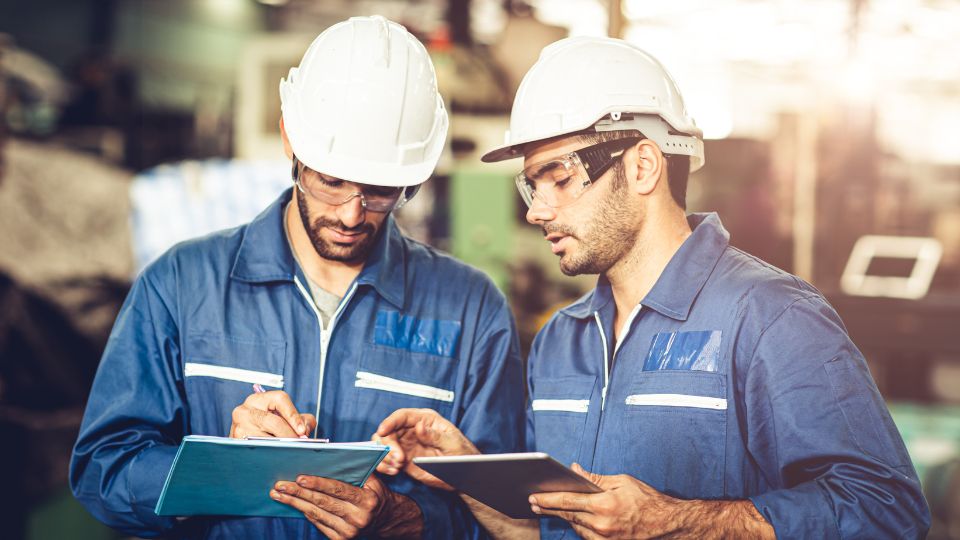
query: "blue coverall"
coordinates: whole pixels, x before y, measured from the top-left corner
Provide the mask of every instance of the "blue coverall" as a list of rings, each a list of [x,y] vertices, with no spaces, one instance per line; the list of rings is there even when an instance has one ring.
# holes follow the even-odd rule
[[[689,216],[692,232],[640,305],[616,346],[612,343],[615,307],[609,283],[601,279],[593,291],[556,314],[534,340],[528,364],[528,449],[547,452],[567,465],[576,462],[595,474],[628,474],[671,496],[687,499],[750,499],[781,538],[923,538],[931,519],[914,468],[862,356],[849,338],[837,314],[814,287],[729,245],[729,236],[715,214]],[[552,518],[540,522],[544,539],[575,536],[565,521]]]
[[[155,516],[154,509],[181,438],[188,434],[228,436],[232,412],[252,391],[252,382],[287,392],[299,411],[318,414],[317,436],[337,441],[369,440],[381,420],[400,407],[430,407],[455,423],[484,452],[515,452],[523,447],[523,383],[515,327],[503,296],[483,273],[402,235],[390,216],[364,268],[342,300],[332,325],[324,332],[301,270],[296,264],[283,230],[283,211],[292,194],[289,189],[250,224],[180,244],[149,266],[134,284],[116,322],[97,373],[72,458],[70,480],[74,494],[96,518],[125,533],[148,537],[160,534],[190,538],[315,538],[323,536],[306,519],[195,517],[183,521]],[[457,495],[430,489],[402,475],[386,481],[391,488],[412,498],[423,512],[426,538],[462,538],[483,534]]]

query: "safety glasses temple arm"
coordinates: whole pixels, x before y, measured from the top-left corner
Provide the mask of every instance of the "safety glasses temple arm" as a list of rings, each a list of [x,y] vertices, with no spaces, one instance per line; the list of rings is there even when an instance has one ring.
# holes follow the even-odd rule
[[[605,173],[620,155],[628,148],[644,138],[640,136],[638,137],[630,137],[608,141],[587,147],[576,152],[588,175],[591,181],[595,180]]]

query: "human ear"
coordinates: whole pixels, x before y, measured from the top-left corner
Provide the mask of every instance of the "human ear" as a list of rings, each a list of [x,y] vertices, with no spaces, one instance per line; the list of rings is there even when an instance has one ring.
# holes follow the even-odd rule
[[[648,139],[644,139],[625,151],[623,161],[630,189],[641,195],[649,195],[655,190],[665,169],[665,158],[655,143]]]

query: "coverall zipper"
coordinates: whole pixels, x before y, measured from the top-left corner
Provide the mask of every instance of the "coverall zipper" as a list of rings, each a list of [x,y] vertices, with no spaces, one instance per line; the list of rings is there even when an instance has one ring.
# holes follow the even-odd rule
[[[315,416],[317,423],[313,435],[314,439],[318,437],[320,411],[327,353],[330,338],[338,320],[339,316],[352,297],[357,287],[357,283],[353,283],[347,293],[341,301],[338,307],[330,321],[329,328],[325,329],[323,323],[321,315],[312,298],[296,275],[294,280],[297,287],[317,317],[318,324],[320,331],[320,357],[319,376]]]
[[[623,329],[623,334],[616,344],[614,349],[613,358],[609,358],[608,346],[599,311],[594,311],[594,317],[600,332],[603,348],[604,381],[601,394],[601,411],[604,411],[606,396],[610,380],[610,373],[611,365],[614,364],[616,355],[621,345],[632,327],[633,321],[642,309],[642,304],[638,304],[629,315]]]
[[[642,308],[642,304],[638,304],[630,314],[624,326],[622,334],[615,346],[613,354],[613,358],[608,358],[608,346],[606,337],[600,316],[599,311],[594,311],[594,318],[597,324],[601,337],[604,354],[603,362],[604,368],[604,382],[601,394],[601,409],[597,425],[597,431],[594,435],[593,446],[593,454],[591,457],[590,467],[594,467],[597,446],[602,432],[604,416],[605,403],[611,376],[611,372],[612,366],[615,362],[615,358],[620,346],[625,340],[631,329],[634,319],[638,315]]]

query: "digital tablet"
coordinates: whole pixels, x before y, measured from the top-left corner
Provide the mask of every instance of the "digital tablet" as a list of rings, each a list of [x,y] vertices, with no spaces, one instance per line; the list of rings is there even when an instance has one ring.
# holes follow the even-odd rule
[[[603,490],[541,451],[529,453],[518,453],[430,457],[418,457],[413,460],[418,466],[473,498],[512,518],[538,518],[531,510],[528,498],[532,493],[564,491],[584,493],[595,493]]]

